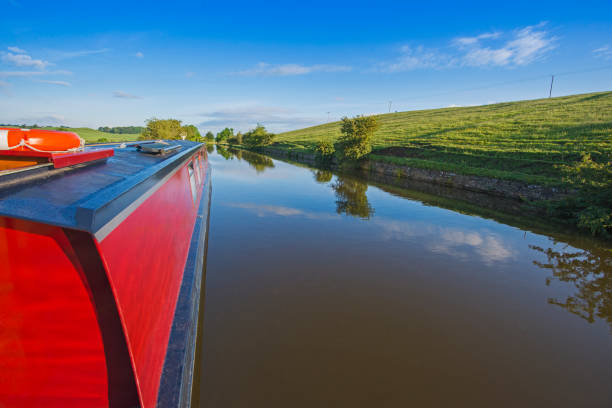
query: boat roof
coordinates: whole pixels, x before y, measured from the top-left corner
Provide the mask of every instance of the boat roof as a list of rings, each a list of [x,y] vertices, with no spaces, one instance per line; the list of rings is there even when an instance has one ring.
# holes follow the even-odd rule
[[[195,153],[203,145],[197,142],[177,140],[167,140],[160,143],[146,142],[121,143],[85,146],[85,151],[93,151],[99,149],[114,149],[114,155],[106,159],[87,165],[82,164],[58,169],[47,170],[37,175],[3,181],[0,176],[0,216],[22,219],[87,231],[94,233],[143,195],[160,184]],[[139,150],[146,145],[162,148],[167,145],[168,149],[160,154],[158,150],[149,153]]]

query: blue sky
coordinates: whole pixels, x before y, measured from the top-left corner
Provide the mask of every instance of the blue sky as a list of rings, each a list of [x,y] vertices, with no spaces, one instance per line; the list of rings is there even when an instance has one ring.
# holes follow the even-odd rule
[[[436,2],[312,1],[152,2],[108,1],[103,2],[0,0],[0,123],[17,123],[78,126],[142,125],[146,119],[172,117],[215,131],[226,126],[245,131],[259,122],[276,131],[300,128],[352,115],[388,112],[390,100],[392,111],[474,105],[547,96],[551,73],[556,75],[553,96],[612,89],[612,7],[608,1],[554,2]]]

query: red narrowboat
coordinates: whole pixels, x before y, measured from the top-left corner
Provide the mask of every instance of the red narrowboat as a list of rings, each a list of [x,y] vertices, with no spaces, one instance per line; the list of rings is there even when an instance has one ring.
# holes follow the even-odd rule
[[[189,406],[191,399],[200,299],[205,263],[211,187],[210,172],[206,151],[201,143],[173,140],[85,146],[74,133],[21,129],[0,128],[0,407],[141,407],[145,408]]]

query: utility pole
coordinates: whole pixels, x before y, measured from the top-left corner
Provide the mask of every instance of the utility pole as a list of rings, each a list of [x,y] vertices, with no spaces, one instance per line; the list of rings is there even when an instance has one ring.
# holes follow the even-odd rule
[[[391,111],[392,101],[389,101],[389,103],[388,108],[390,114]]]
[[[553,85],[554,79],[554,75],[551,75],[551,81],[549,93],[549,98],[551,98]]]

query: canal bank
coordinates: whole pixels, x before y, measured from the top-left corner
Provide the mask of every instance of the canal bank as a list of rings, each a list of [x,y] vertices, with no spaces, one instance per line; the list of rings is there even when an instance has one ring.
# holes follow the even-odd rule
[[[559,187],[550,187],[510,180],[506,180],[465,174],[461,174],[445,171],[417,168],[371,159],[367,159],[357,164],[356,170],[382,176],[386,182],[402,187],[407,185],[407,181],[414,181],[439,185],[476,192],[489,194],[500,197],[523,201],[554,200],[565,198],[573,192]],[[268,147],[264,147],[253,151],[269,155],[273,157],[284,158],[313,166],[319,166],[316,155],[311,153],[296,152]],[[332,170],[341,171],[342,166],[335,158],[324,166]]]

